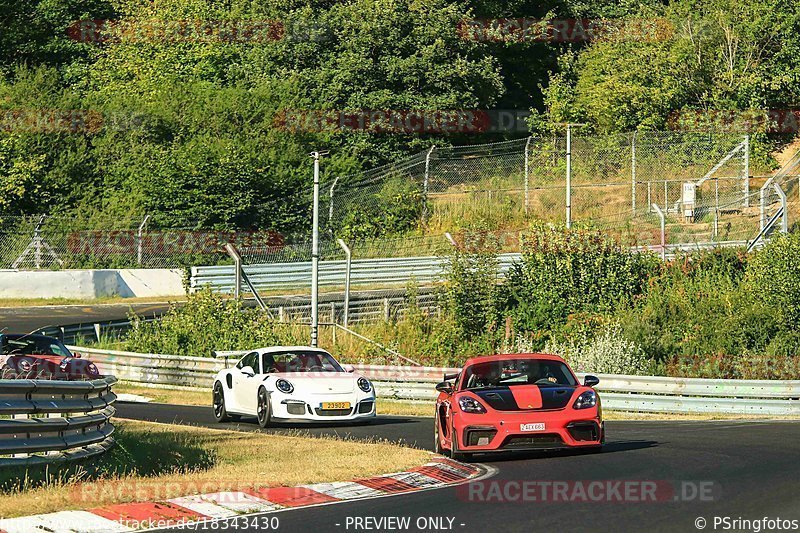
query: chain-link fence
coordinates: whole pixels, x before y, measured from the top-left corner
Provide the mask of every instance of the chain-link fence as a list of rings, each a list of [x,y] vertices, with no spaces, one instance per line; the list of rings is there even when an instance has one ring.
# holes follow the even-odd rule
[[[23,269],[114,268],[149,268],[182,267],[200,264],[222,264],[230,261],[224,249],[225,243],[230,242],[268,255],[284,250],[285,244],[281,235],[271,231],[231,231],[175,227],[169,228],[150,228],[146,216],[138,225],[120,224],[116,226],[106,224],[101,228],[88,224],[80,224],[71,219],[53,216],[26,217],[0,216],[0,268]]]
[[[787,221],[790,228],[800,203],[797,173],[800,157],[771,179],[751,177],[748,138],[742,135],[676,132],[639,132],[615,135],[572,135],[568,142],[565,136],[532,137],[497,143],[455,147],[434,147],[395,163],[350,176],[326,176],[321,190],[321,260],[343,260],[344,252],[335,239],[342,239],[350,246],[354,258],[439,256],[447,245],[443,233],[465,231],[518,232],[536,221],[566,223],[568,206],[571,224],[588,225],[614,234],[632,246],[660,246],[661,213],[664,217],[666,245],[752,240],[781,204],[777,184],[788,197]],[[231,263],[223,246],[230,241],[242,251],[244,264],[305,262],[311,259],[311,243],[305,239],[287,239],[269,230],[231,231],[162,227],[155,216],[104,230],[58,217],[0,217],[0,268],[72,268],[175,267]],[[292,193],[282,200],[288,204],[308,204],[307,190],[301,199]],[[513,242],[501,243],[501,251],[515,251]]]
[[[740,213],[752,207],[748,139],[742,135],[670,132],[643,132],[602,136],[539,137],[482,145],[431,149],[394,164],[354,176],[338,177],[329,181],[324,200],[329,233],[356,241],[372,236],[413,231],[440,233],[457,229],[523,229],[533,220],[560,222],[596,221],[601,227],[613,219],[614,225],[649,224],[655,203],[669,218],[680,219],[687,225],[674,235],[684,235],[690,240],[706,236],[706,227],[716,215]]]

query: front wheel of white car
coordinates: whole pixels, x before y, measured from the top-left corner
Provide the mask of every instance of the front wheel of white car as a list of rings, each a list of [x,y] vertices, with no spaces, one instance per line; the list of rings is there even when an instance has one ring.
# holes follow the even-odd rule
[[[258,392],[257,403],[257,417],[258,423],[261,428],[265,428],[269,425],[271,417],[271,409],[268,395],[265,389],[261,387]]]
[[[221,383],[217,381],[214,385],[212,397],[212,404],[215,420],[220,423],[227,422],[231,419],[226,411],[223,388]]]

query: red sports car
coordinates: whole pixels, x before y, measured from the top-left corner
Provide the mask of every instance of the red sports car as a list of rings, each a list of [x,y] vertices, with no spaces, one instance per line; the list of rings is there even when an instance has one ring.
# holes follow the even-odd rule
[[[44,379],[67,380],[91,380],[100,377],[99,370],[91,361],[84,359],[78,354],[73,354],[62,342],[55,338],[36,334],[0,334],[0,379]]]
[[[564,360],[558,356],[545,354],[504,354],[469,359],[459,374],[445,375],[445,381],[435,387],[440,393],[436,401],[435,432],[435,448],[437,453],[448,453],[453,459],[467,459],[474,453],[482,453],[570,448],[601,449],[605,438],[599,394],[592,388],[600,382],[596,376],[587,375],[582,386]]]

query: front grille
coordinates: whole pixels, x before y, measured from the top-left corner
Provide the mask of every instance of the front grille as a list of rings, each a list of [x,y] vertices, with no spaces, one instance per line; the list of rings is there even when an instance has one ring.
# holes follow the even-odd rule
[[[497,433],[497,430],[493,428],[481,428],[467,427],[464,431],[464,441],[467,446],[488,446]]]
[[[287,412],[292,415],[301,415],[301,416],[305,414],[305,403],[297,403],[291,402],[293,403],[287,403]]]
[[[577,441],[597,441],[599,438],[599,429],[596,423],[592,422],[582,422],[580,423],[572,423],[567,426],[569,432],[573,439]]]
[[[374,402],[370,401],[364,401],[359,404],[358,409],[358,413],[361,414],[366,414],[371,412],[373,408]]]
[[[509,436],[503,444],[502,448],[510,449],[521,448],[529,449],[536,448],[550,448],[563,446],[563,441],[558,434],[537,434],[539,435],[521,436]]]
[[[313,411],[319,416],[346,416],[351,414],[352,409],[335,409],[325,410],[317,408]]]

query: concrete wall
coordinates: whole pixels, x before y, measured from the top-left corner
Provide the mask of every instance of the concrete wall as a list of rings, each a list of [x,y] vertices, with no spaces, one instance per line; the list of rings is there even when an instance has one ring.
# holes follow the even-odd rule
[[[23,271],[9,270],[0,270],[0,298],[59,298],[92,299],[104,297],[145,297],[176,296],[184,294],[183,281],[184,272],[179,269],[108,269],[102,270]]]

